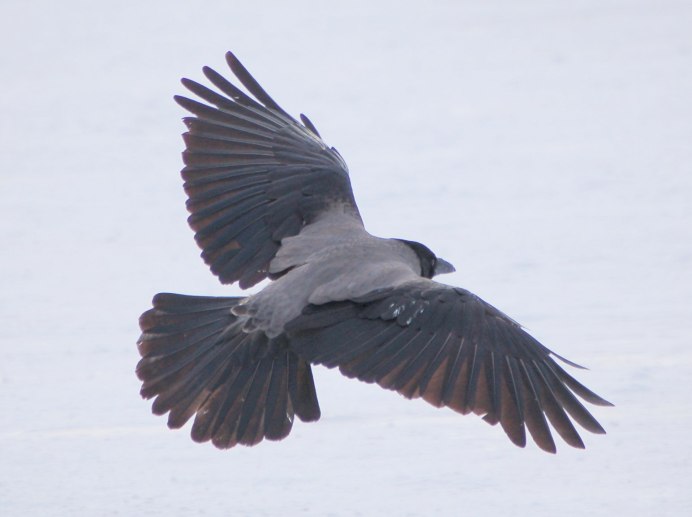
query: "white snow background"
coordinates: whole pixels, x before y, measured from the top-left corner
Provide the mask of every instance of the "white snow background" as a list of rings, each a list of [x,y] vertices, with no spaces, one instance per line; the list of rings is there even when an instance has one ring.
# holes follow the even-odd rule
[[[0,516],[138,515],[143,516],[377,515],[692,516],[692,346],[692,2],[655,0],[352,2],[104,2],[3,0],[0,4],[0,470]],[[224,51],[233,50],[276,100],[295,116],[303,110],[346,159],[366,226],[374,234],[419,240],[456,265],[458,272],[442,280],[468,288],[519,321],[550,348],[592,370],[570,372],[617,406],[592,410],[609,433],[603,437],[585,433],[585,452],[559,444],[557,456],[513,446],[498,427],[349,379],[320,367],[315,375],[323,415],[317,424],[296,423],[288,439],[223,452],[191,441],[188,427],[173,433],[139,396],[136,376],[138,317],[158,291],[235,296],[239,289],[220,285],[203,264],[187,224],[180,175],[184,111],[172,101],[182,75],[201,81],[203,64],[225,72]]]

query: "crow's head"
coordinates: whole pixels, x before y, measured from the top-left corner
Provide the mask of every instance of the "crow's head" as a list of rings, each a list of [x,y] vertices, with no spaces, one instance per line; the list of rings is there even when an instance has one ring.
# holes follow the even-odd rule
[[[431,278],[437,275],[442,274],[451,273],[456,271],[453,265],[445,260],[436,256],[428,247],[418,242],[401,239],[397,239],[412,249],[415,253],[419,260],[421,269],[421,276],[425,278]]]

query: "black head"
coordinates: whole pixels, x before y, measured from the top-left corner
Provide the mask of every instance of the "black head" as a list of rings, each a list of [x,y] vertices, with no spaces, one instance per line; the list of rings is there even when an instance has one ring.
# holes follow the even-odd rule
[[[426,246],[418,242],[401,239],[397,239],[411,248],[416,254],[420,262],[421,272],[421,276],[425,278],[431,278],[437,275],[454,272],[455,270],[454,266],[445,260],[438,257]]]

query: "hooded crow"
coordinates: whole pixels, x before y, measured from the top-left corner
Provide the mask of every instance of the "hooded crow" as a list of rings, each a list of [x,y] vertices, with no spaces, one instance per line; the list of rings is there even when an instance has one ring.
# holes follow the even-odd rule
[[[194,416],[191,435],[198,442],[210,441],[218,448],[257,444],[265,438],[277,441],[289,435],[295,416],[307,422],[321,418],[311,367],[312,363],[339,369],[344,375],[466,414],[473,412],[492,425],[499,424],[512,442],[522,448],[526,443],[526,429],[541,450],[556,452],[551,427],[571,447],[585,447],[573,421],[593,434],[605,431],[578,399],[597,405],[611,405],[577,381],[555,359],[576,367],[541,344],[512,319],[465,289],[438,283],[432,278],[455,269],[420,242],[375,237],[365,230],[351,187],[348,169],[339,152],[325,144],[312,122],[302,114],[299,122],[284,111],[265,91],[231,52],[225,56],[231,71],[247,93],[207,66],[202,70],[217,91],[185,78],[181,83],[202,101],[174,97],[187,110],[183,175],[190,224],[206,264],[224,285],[236,283],[244,290],[267,278],[272,280],[263,290],[246,297],[202,297],[163,293],[154,296],[153,307],[140,317],[139,362],[135,371],[142,382],[141,396],[154,399],[153,413],[168,414],[168,427],[178,429]]]

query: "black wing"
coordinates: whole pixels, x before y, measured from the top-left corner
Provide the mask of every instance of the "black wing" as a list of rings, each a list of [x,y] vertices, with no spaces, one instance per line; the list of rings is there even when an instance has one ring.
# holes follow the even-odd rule
[[[522,447],[526,444],[526,427],[540,448],[550,452],[556,452],[548,422],[569,445],[580,448],[585,447],[569,417],[591,432],[604,433],[603,429],[574,395],[599,406],[611,404],[590,391],[561,368],[551,357],[552,352],[524,331],[518,324],[496,309],[466,290],[431,282],[406,285],[359,300],[308,307],[303,314],[288,325],[292,349],[309,361],[340,369],[346,376],[377,383],[384,388],[395,390],[409,398],[421,397],[437,407],[446,406],[464,414],[475,412],[492,424],[499,422],[513,443]]]
[[[360,217],[353,195],[346,165],[336,150],[327,147],[310,121],[302,114],[303,125],[291,117],[273,101],[230,51],[226,56],[230,69],[255,99],[251,98],[212,69],[204,67],[204,74],[222,93],[218,93],[188,79],[181,80],[187,88],[213,107],[184,97],[175,96],[176,101],[195,116],[183,119],[189,130],[183,135],[186,145],[183,157],[186,166],[182,171],[190,216],[188,222],[195,232],[195,239],[203,251],[201,256],[222,283],[238,282],[241,288],[250,287],[268,276],[269,263],[279,249],[281,239],[296,234],[307,224],[336,204],[343,206],[360,222]]]

